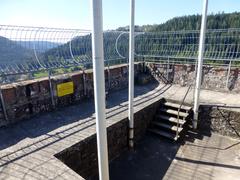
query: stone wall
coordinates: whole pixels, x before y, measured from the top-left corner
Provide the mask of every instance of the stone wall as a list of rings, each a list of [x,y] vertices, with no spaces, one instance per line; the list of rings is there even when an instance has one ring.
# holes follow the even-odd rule
[[[203,132],[209,133],[213,132],[216,133],[220,133],[218,134],[234,137],[238,137],[239,139],[240,131],[240,112],[234,111],[235,110],[221,108],[205,106],[200,106],[199,121],[199,130]]]
[[[240,68],[236,68],[232,67],[230,73],[229,79],[227,87],[226,86],[228,71],[228,67],[219,67],[207,66],[203,66],[203,71],[202,84],[202,88],[217,91],[221,91],[225,92],[238,93],[240,92]],[[151,63],[148,66],[150,71],[154,71],[158,70],[166,79],[168,77],[170,82],[172,82],[175,84],[179,84],[182,86],[189,86],[189,85],[194,83],[195,79],[195,65],[191,64],[178,64],[170,65],[169,67],[169,71],[167,74],[167,64]],[[161,81],[165,83],[161,77],[160,79]]]
[[[98,169],[97,156],[97,152],[96,135],[93,135],[74,145],[55,155],[59,159],[68,166],[75,171],[85,179],[92,179],[93,177],[97,177]],[[109,158],[110,161],[119,156],[122,152],[128,148],[128,118],[125,118],[118,121],[114,124],[107,128],[108,144],[108,148]],[[160,100],[150,105],[139,111],[134,114],[134,124],[135,128],[134,131],[135,143],[144,135],[149,124],[151,120],[153,120],[155,114],[160,104]]]
[[[93,75],[92,70],[86,70],[84,73],[80,72],[65,74],[51,77],[54,103],[55,107],[52,103],[51,98],[50,87],[48,78],[44,78],[33,80],[23,81],[18,83],[14,83],[1,86],[2,95],[2,99],[5,105],[7,114],[7,120],[4,116],[3,110],[0,111],[0,126],[8,125],[9,123],[13,123],[33,116],[40,113],[53,110],[56,108],[63,107],[71,104],[76,103],[84,99],[93,98],[94,91],[93,86]],[[109,67],[109,70],[105,70],[106,91],[114,91],[128,86],[128,68],[126,64]],[[74,90],[73,94],[67,95],[60,97],[57,96],[57,85],[65,82],[69,82],[72,81],[73,83]],[[139,73],[142,68],[142,64],[135,64],[136,68],[135,76]]]

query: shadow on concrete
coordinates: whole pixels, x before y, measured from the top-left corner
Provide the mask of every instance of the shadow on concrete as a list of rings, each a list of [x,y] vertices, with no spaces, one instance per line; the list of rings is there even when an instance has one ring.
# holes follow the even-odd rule
[[[240,170],[240,166],[236,166],[223,164],[220,163],[210,162],[195,160],[190,159],[186,158],[176,157],[175,159],[179,161],[182,161],[194,164],[203,165],[211,166],[220,167],[234,169]]]
[[[210,127],[207,129],[193,131],[189,129],[186,133],[185,137],[181,139],[177,142],[173,142],[162,137],[148,133],[136,144],[136,148],[134,152],[127,151],[110,163],[110,180],[151,180],[170,179],[168,180],[193,179],[203,177],[206,179],[212,179],[215,168],[225,168],[235,170],[240,170],[240,167],[233,164],[226,164],[217,162],[218,156],[220,151],[227,151],[231,153],[231,149],[238,147],[240,142],[234,142],[225,146],[220,137],[214,140],[210,140],[212,135]],[[207,170],[202,170],[207,166]],[[203,128],[207,128],[205,124]],[[207,162],[204,158],[208,158]],[[180,149],[180,154],[177,153]],[[181,154],[185,154],[182,157]]]
[[[123,89],[125,90],[121,90],[110,93],[107,97],[107,108],[111,108],[120,104],[124,102],[128,101],[128,89]],[[154,90],[158,85],[158,83],[152,82],[154,83],[150,83],[146,86],[147,85],[135,85],[134,91],[134,95],[135,97],[140,96],[149,92],[150,91]],[[124,92],[124,96],[123,94]]]
[[[173,162],[177,158],[176,155],[181,146],[185,146],[185,143],[193,142],[197,139],[201,140],[205,136],[211,137],[211,132],[209,127],[208,130],[206,130],[202,133],[198,131],[187,130],[185,137],[180,139],[176,142],[166,139],[165,138],[148,133],[144,136],[142,140],[136,144],[136,147],[134,152],[127,151],[110,163],[110,179],[113,180],[158,180],[163,179],[170,166]]]
[[[199,145],[189,144],[188,145],[188,146],[199,147],[197,148],[211,149],[216,150],[223,151],[233,148],[235,146],[236,146],[240,145],[240,142],[238,142],[233,144],[232,144],[223,148],[216,147],[212,146],[207,146],[209,147]]]
[[[31,141],[25,146],[15,147],[13,152],[5,153],[0,156],[1,163],[0,168],[19,159],[30,154],[43,149],[48,146],[83,130],[95,125],[95,119],[93,115],[94,110],[94,106],[93,101],[87,101],[76,105],[59,109],[57,111],[45,113],[28,120],[20,122],[11,126],[0,129],[0,150],[10,147],[18,142],[27,138],[33,138],[37,137],[38,139]],[[121,97],[127,96],[127,89],[110,94],[109,100],[111,104],[111,107],[118,103],[119,104],[125,101],[125,99]],[[136,86],[135,91],[136,96],[143,95],[157,87],[157,84],[150,84],[144,88]],[[116,106],[117,108],[110,109],[107,113],[107,119],[121,112],[126,111],[127,107],[127,103],[123,106]],[[159,95],[154,96],[154,92],[152,92],[142,98],[151,99]],[[158,90],[163,93],[171,86],[165,86]],[[135,100],[135,106],[141,104],[140,100]],[[52,131],[60,127],[61,129],[54,132],[50,132]],[[110,117],[108,114],[112,114]],[[119,99],[116,97],[120,97]],[[63,128],[61,127],[66,126]]]
[[[203,121],[202,125],[200,124],[199,131],[193,131],[189,130],[184,138],[175,143],[151,134],[146,134],[141,141],[138,142],[136,146],[136,151],[132,152],[127,151],[113,161],[110,165],[110,172],[111,180],[129,179],[148,180],[162,179],[166,174],[174,160],[176,160],[193,164],[204,164],[210,166],[225,167],[239,170],[238,166],[225,165],[220,163],[208,162],[179,157],[176,156],[179,149],[186,144],[189,146],[194,146],[202,148],[204,152],[207,149],[222,150],[226,150],[240,144],[236,143],[224,148],[213,147],[204,145],[192,144],[196,139],[201,140],[205,137],[212,137],[210,125]],[[0,150],[7,148],[23,139],[37,137],[44,135],[43,137],[28,145],[17,149],[9,153],[0,156],[1,162],[0,167],[2,167],[32,153],[40,150],[74,134],[90,127],[95,124],[93,113],[94,109],[93,101],[91,100],[73,106],[62,108],[54,112],[44,114],[27,121],[23,121],[10,127],[0,129]],[[118,105],[127,100],[127,89],[125,89],[120,91],[109,94],[108,101],[108,108],[115,107],[107,112],[107,117],[109,118],[121,112],[127,111],[127,103],[121,106]],[[150,84],[147,86],[136,86],[135,91],[135,96],[143,95],[157,87],[157,84]],[[154,95],[154,92],[144,96],[141,100],[145,99],[148,100],[153,99],[160,94]],[[165,86],[158,90],[162,93],[167,91],[170,86]],[[65,125],[69,125],[54,133],[50,132]],[[135,101],[135,106],[142,103],[139,99]],[[213,159],[216,159],[217,155],[215,153]],[[83,126],[86,122],[87,124]]]
[[[134,152],[130,152],[128,151],[124,153],[110,164],[110,179],[113,180],[158,180],[162,179],[174,158],[181,144],[179,143],[174,143],[149,134],[146,134],[143,138],[138,144],[137,142],[136,148]]]
[[[21,121],[15,124],[9,125],[8,127],[4,127],[0,128],[0,151],[11,146],[28,137],[30,138],[34,138],[39,136],[44,135],[60,127],[76,122],[80,122],[85,119],[89,117],[91,121],[94,114],[94,104],[93,99],[89,99],[77,104],[57,109],[56,111],[43,113],[32,118]],[[107,110],[122,103],[128,100],[128,90],[124,89],[114,92],[110,93],[107,102]],[[159,85],[155,83],[151,83],[144,86],[135,86],[135,97],[146,94],[147,92],[151,91]],[[119,113],[119,109],[123,107],[121,106],[108,112],[109,114],[115,111]]]
[[[93,123],[86,126],[71,133],[68,133],[66,132],[70,130],[71,129],[76,127],[72,127],[63,131],[60,132],[53,135],[48,135],[42,139],[36,142],[32,143],[28,145],[6,154],[0,157],[1,161],[0,167],[6,166],[6,165],[24,157],[28,155],[38,151],[57,142],[74,134],[90,127],[96,123]],[[63,133],[67,133],[68,134],[63,137],[59,136],[59,135]],[[13,157],[15,158],[10,159],[11,155],[15,156]],[[7,158],[7,160],[4,159]]]

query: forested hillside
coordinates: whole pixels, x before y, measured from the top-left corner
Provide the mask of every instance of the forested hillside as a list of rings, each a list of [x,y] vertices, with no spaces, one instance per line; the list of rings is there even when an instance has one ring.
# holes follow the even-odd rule
[[[154,31],[167,31],[186,30],[199,30],[200,28],[201,20],[201,16],[199,15],[193,15],[189,16],[177,17],[170,20],[163,24],[150,26],[148,30],[147,26],[143,26],[145,30]],[[213,15],[209,15],[207,21],[207,29],[219,29],[236,28],[240,28],[240,13],[232,13],[228,14],[220,13],[219,14]]]
[[[199,34],[196,34],[194,38],[192,38],[192,34],[182,34],[178,37],[169,35],[150,35],[148,39],[144,38],[145,34],[143,35],[138,35],[136,38],[136,51],[139,50],[146,55],[156,55],[160,56],[185,57],[196,56],[198,44],[198,40]],[[136,26],[134,31],[142,32],[140,31],[151,32],[174,31],[189,30],[200,30],[201,15],[192,15],[190,16],[177,17],[170,20],[165,23],[158,25],[152,25]],[[208,45],[205,53],[206,57],[210,58],[216,55],[211,52],[216,52],[219,57],[224,58],[232,57],[236,58],[240,56],[239,54],[235,53],[234,49],[238,50],[237,49],[240,42],[240,37],[237,36],[226,39],[220,37],[226,37],[226,32],[218,33],[218,41],[214,38],[206,38]],[[221,13],[214,15],[208,15],[207,28],[210,29],[217,29],[240,28],[240,13],[232,13],[228,14]],[[72,40],[72,51],[75,57],[76,58],[81,57],[86,54],[90,55],[91,46],[90,39],[90,35],[86,36],[78,37]],[[110,31],[104,33],[104,43],[105,55],[115,53],[115,42],[118,35],[114,34]],[[54,59],[53,56],[57,56],[57,52],[62,52],[67,58],[71,58],[69,51],[69,44],[65,44],[60,46],[57,48],[52,49],[45,53],[46,60]],[[119,39],[118,44],[118,49],[122,55],[127,57],[128,51],[128,35],[126,34]],[[128,27],[121,27],[116,30],[121,31],[128,31]],[[215,43],[223,44],[220,46],[215,47]],[[230,48],[226,45],[233,44]],[[169,44],[167,46],[163,44]]]
[[[22,62],[31,62],[34,56],[32,51],[23,47],[15,42],[8,39],[0,36],[0,65],[11,64],[18,64]]]
[[[55,48],[55,44],[50,45],[54,47],[41,54],[39,52],[40,59],[47,63],[51,61],[57,61],[63,59],[71,59],[73,55],[76,60],[85,59],[85,56],[88,56],[89,60],[91,60],[91,35],[75,37],[71,42],[72,55],[70,52],[70,43],[62,44]],[[12,41],[3,37],[0,37],[0,64],[10,64],[35,61],[33,52],[31,48],[29,49],[23,47],[21,43]],[[168,31],[191,30],[200,30],[201,15],[191,15],[189,16],[185,16],[173,18],[162,24],[156,25],[152,25],[136,26],[136,31],[155,32]],[[207,27],[209,29],[219,29],[236,28],[240,28],[240,13],[229,13],[228,14],[222,13],[217,14],[208,16]],[[108,31],[104,33],[104,43],[105,55],[106,59],[113,59],[118,57],[115,49],[115,45],[116,39],[119,35],[112,31]],[[167,53],[169,52],[163,48],[172,49],[169,47],[156,45],[156,41],[150,41],[136,41],[137,45],[136,48],[140,48],[148,44],[150,48],[153,43],[154,45],[152,50]],[[228,39],[229,40],[223,43],[227,44],[234,43],[234,46],[227,50],[232,52],[225,55],[230,57],[233,53],[234,56],[240,56],[235,53],[240,43],[240,36],[235,36]],[[128,35],[126,34],[119,39],[118,48],[121,54],[127,57],[128,51]],[[176,41],[179,44],[181,44],[181,49],[196,49],[196,47],[191,45],[184,45],[191,42],[184,41],[184,38],[188,38],[187,34],[185,37]],[[168,40],[163,43],[168,44],[175,43],[175,39],[168,37],[163,37]],[[116,30],[127,31],[129,27],[121,27]],[[225,50],[229,47],[221,46],[223,47],[218,47],[217,51]],[[183,54],[175,54],[175,56],[183,56]],[[213,49],[210,45],[209,50]],[[218,36],[224,36],[223,33]],[[162,41],[158,43],[161,45]],[[190,41],[196,40],[195,38]],[[195,41],[194,44],[198,44]],[[148,51],[143,53],[149,53]]]
[[[160,31],[168,31],[189,30],[198,30],[200,29],[201,19],[201,15],[188,15],[190,16],[186,16],[176,17],[171,19],[164,23],[157,25],[150,25],[136,26],[135,29],[137,31],[149,31],[153,32]],[[239,11],[234,13],[220,13],[216,14],[208,15],[207,24],[207,29],[219,29],[236,28],[240,28],[240,15]],[[116,30],[128,30],[128,27],[120,27]]]
[[[33,50],[35,47],[37,51],[40,52],[45,52],[45,51],[56,47],[62,44],[60,43],[45,41],[41,41],[41,43],[40,43],[37,41],[14,41],[18,44],[27,49],[29,49]]]

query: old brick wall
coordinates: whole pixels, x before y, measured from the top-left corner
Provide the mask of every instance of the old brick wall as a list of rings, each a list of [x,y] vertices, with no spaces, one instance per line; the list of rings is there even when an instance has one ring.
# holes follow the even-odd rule
[[[93,135],[89,137],[72,146],[61,152],[56,155],[55,156],[72,169],[82,176],[83,178],[88,179],[95,176],[98,172],[98,167],[97,148],[97,144],[96,135]],[[116,155],[121,153],[121,152],[127,148],[127,139],[128,131],[127,129],[128,125],[128,121],[125,119],[115,124],[107,129],[108,139],[108,145],[109,159],[113,159]]]
[[[98,171],[97,154],[97,148],[96,135],[92,135],[76,144],[55,155],[59,159],[68,166],[79,174],[86,179],[91,179],[97,176]],[[109,161],[111,161],[118,156],[125,150],[128,148],[128,118],[123,118],[107,128]],[[160,104],[161,100],[150,105],[139,111],[134,114],[134,138],[136,143],[144,135],[151,120],[153,120],[155,114]]]
[[[240,68],[238,68],[232,67],[230,73],[228,84],[226,87],[228,68],[229,67],[219,67],[207,66],[203,66],[203,71],[202,84],[202,88],[217,91],[221,91],[225,92],[238,93],[240,92]],[[168,76],[171,83],[178,84],[182,86],[189,86],[189,85],[194,83],[195,79],[195,65],[191,64],[178,64],[170,65],[168,75],[167,74],[167,64],[151,63],[151,67],[159,70],[165,78]]]
[[[6,108],[7,116],[7,121],[5,118],[2,109],[0,112],[0,126],[6,125],[12,123],[31,117],[42,112],[50,111],[56,108],[63,107],[71,104],[76,103],[84,99],[93,98],[94,91],[93,86],[93,73],[91,69],[81,72],[70,73],[51,77],[53,95],[54,93],[54,100],[55,108],[52,103],[51,98],[50,87],[48,78],[44,78],[33,80],[23,81],[18,83],[14,83],[1,86],[1,89],[4,103]],[[128,68],[126,64],[124,65],[118,65],[110,67],[109,72],[106,68],[105,72],[106,90],[108,91],[112,91],[128,87]],[[62,97],[57,97],[57,85],[61,83],[69,82],[72,81],[74,85],[74,94],[66,95]],[[138,69],[142,69],[137,66],[143,66],[140,64],[135,64],[136,74],[139,72]],[[110,72],[110,76],[108,75]]]

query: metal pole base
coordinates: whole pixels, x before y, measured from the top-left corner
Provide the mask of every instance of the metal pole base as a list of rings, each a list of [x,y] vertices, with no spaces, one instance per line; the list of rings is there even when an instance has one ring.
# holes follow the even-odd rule
[[[129,149],[133,149],[134,147],[134,129],[133,128],[129,128]]]
[[[197,129],[198,121],[198,116],[199,112],[197,111],[194,112],[193,122],[192,120],[193,125],[193,129]]]
[[[197,120],[193,120],[193,129],[196,130],[197,129],[198,121]]]
[[[129,149],[134,149],[134,143],[133,139],[129,139]]]

